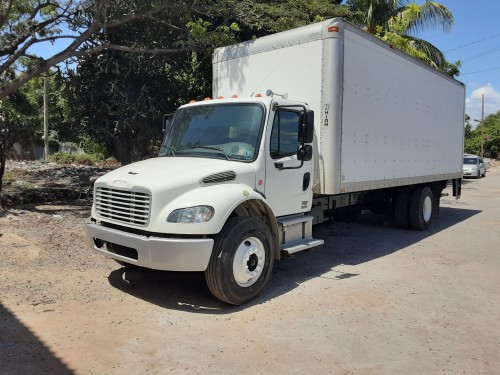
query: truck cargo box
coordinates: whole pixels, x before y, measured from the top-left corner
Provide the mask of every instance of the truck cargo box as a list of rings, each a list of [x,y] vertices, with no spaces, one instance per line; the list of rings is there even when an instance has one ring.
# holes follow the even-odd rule
[[[463,84],[385,43],[372,35],[340,19],[333,19],[216,50],[213,56],[213,97],[236,95],[241,97],[267,94],[307,103],[316,113],[315,120],[318,154],[318,167],[316,193],[327,194],[361,191],[457,178],[461,178],[462,166],[465,89]]]

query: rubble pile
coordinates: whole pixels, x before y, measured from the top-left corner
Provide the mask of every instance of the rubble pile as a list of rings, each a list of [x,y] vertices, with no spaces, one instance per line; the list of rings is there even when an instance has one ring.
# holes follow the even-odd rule
[[[100,176],[120,166],[119,165],[91,166],[70,164],[72,165],[62,165],[37,161],[8,161],[6,165],[6,171],[2,188],[1,198],[1,206],[5,208],[21,205],[44,203],[52,203],[76,200],[80,197],[81,199],[87,198],[87,194],[88,186],[80,185],[80,176],[88,176],[91,182],[95,181]],[[5,179],[9,172],[15,172],[15,181]]]

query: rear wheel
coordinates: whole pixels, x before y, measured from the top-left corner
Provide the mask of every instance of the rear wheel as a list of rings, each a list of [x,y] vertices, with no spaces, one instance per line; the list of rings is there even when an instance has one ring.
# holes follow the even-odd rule
[[[208,287],[215,297],[229,304],[240,305],[254,298],[263,290],[270,278],[274,260],[272,235],[268,227],[262,222],[254,218],[242,217],[237,217],[229,220],[215,239],[213,252],[205,274]]]
[[[409,228],[410,224],[409,219],[409,205],[410,189],[400,189],[397,193],[394,199],[394,219],[395,225],[401,228]]]
[[[409,206],[409,216],[411,227],[416,230],[426,230],[429,226],[432,220],[435,202],[432,191],[429,187],[425,186],[417,186],[412,192],[410,197]]]

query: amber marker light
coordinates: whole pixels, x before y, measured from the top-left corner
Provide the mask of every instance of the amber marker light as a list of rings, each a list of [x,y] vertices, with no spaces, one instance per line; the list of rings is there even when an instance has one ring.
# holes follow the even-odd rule
[[[340,30],[341,29],[337,26],[329,26],[327,30],[329,31],[327,32],[339,32]]]

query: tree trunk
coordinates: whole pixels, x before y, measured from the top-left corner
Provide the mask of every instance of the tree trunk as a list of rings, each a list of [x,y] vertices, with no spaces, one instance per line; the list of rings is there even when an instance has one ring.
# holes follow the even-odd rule
[[[116,139],[115,143],[118,156],[120,161],[122,165],[126,165],[131,163],[132,161],[132,140],[127,136],[125,136],[118,139]]]
[[[2,190],[3,182],[3,178],[5,170],[6,158],[6,147],[0,145],[0,209],[3,209],[3,197]]]

